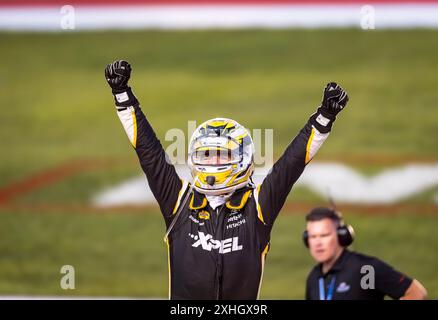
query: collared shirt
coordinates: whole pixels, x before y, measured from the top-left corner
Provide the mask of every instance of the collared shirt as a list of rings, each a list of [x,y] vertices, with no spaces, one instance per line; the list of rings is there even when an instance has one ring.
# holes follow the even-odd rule
[[[344,249],[341,255],[330,270],[325,275],[322,271],[322,264],[319,264],[314,267],[307,278],[306,295],[306,300],[382,300],[386,295],[394,299],[398,299],[403,296],[408,288],[412,284],[412,279],[397,271],[389,265],[377,258]]]

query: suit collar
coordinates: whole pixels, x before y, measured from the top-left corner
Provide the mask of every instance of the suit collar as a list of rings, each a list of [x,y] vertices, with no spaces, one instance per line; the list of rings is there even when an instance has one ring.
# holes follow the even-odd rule
[[[226,208],[236,210],[241,210],[245,205],[250,197],[252,193],[253,187],[248,186],[238,190],[234,192],[226,203]],[[198,210],[202,209],[206,207],[208,203],[206,196],[202,194],[195,190],[194,189],[190,200],[189,205],[190,210]]]

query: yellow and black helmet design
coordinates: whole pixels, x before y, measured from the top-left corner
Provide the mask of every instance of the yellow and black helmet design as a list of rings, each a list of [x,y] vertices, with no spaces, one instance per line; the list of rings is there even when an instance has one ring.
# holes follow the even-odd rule
[[[215,118],[205,122],[198,127],[193,134],[189,143],[188,158],[188,163],[193,177],[197,177],[194,183],[194,188],[199,192],[208,195],[218,195],[232,192],[247,185],[253,172],[254,166],[254,145],[252,139],[248,130],[237,122],[233,120],[225,118]]]

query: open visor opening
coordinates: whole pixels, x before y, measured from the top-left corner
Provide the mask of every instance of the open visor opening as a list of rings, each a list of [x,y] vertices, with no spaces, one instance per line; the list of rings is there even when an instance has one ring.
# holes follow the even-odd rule
[[[240,162],[242,158],[242,155],[238,147],[236,150],[232,150],[224,148],[212,147],[201,147],[194,151],[191,156],[193,164],[202,165],[219,165],[232,164]]]

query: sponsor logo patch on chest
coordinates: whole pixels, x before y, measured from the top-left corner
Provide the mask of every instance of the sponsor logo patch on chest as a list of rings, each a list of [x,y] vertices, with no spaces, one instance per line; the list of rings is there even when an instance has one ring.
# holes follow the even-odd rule
[[[206,220],[210,219],[210,213],[208,211],[204,210],[200,211],[198,214],[198,218],[201,219]]]
[[[192,234],[188,233],[190,237],[196,241],[191,246],[196,248],[201,247],[202,249],[207,251],[216,250],[221,254],[225,254],[230,252],[239,251],[243,249],[243,245],[240,245],[238,237],[234,237],[221,240],[215,240],[212,235],[208,234],[203,234],[205,233],[199,231],[197,235]]]
[[[227,221],[226,229],[229,229],[238,227],[241,225],[246,223],[246,221],[243,217],[241,213],[235,215],[233,215],[228,218]]]

